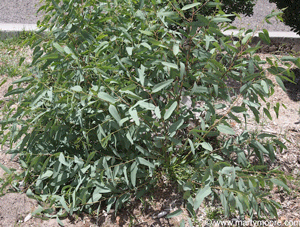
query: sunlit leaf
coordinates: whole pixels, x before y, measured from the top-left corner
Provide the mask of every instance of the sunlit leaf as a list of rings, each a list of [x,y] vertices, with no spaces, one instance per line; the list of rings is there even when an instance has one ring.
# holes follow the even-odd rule
[[[217,129],[222,133],[228,134],[231,135],[235,135],[235,131],[230,127],[225,125],[221,125],[217,126]]]
[[[183,10],[187,10],[195,7],[201,5],[201,3],[200,2],[196,2],[196,3],[189,4],[184,6],[182,9]]]
[[[176,108],[177,106],[177,101],[175,101],[166,111],[164,115],[164,120],[167,120],[172,114]]]
[[[152,92],[155,93],[162,90],[163,89],[167,87],[171,84],[172,84],[173,80],[174,79],[170,79],[166,81],[164,81],[162,82],[157,84],[152,88]]]

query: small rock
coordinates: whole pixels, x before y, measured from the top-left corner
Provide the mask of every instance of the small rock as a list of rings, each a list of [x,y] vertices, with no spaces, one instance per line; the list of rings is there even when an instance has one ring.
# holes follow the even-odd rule
[[[167,215],[169,213],[167,211],[164,211],[160,212],[157,216],[157,218],[161,218]]]
[[[28,221],[32,216],[30,212],[24,219],[24,223]]]

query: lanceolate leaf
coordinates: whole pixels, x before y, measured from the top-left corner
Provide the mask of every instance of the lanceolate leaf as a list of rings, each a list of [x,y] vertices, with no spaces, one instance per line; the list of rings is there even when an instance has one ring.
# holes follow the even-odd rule
[[[177,106],[177,101],[176,101],[169,107],[171,108],[167,109],[164,115],[164,120],[166,120],[171,116],[173,112],[176,108]]]
[[[99,92],[98,95],[99,98],[103,100],[111,103],[114,104],[116,101],[113,97],[108,94],[104,92]]]
[[[234,130],[230,127],[225,125],[220,125],[216,127],[218,128],[217,129],[222,133],[228,134],[231,135],[235,135],[235,134]]]
[[[10,169],[0,163],[0,166],[6,173],[11,174],[12,173]]]
[[[173,81],[173,79],[170,79],[168,80],[155,85],[152,89],[152,92],[155,93],[162,90],[163,89],[169,86]]]
[[[167,215],[166,218],[171,218],[179,215],[183,213],[184,212],[180,209],[177,210]]]
[[[62,55],[64,53],[64,49],[56,42],[54,42],[53,45],[57,51],[58,50]]]
[[[23,93],[26,91],[24,88],[17,88],[13,90],[6,93],[4,96],[5,97],[12,95]]]
[[[271,178],[271,180],[270,178],[271,182],[283,188],[287,191],[290,191],[289,187],[284,183],[280,180],[275,178]]]
[[[203,148],[209,151],[212,151],[213,149],[213,148],[210,144],[206,142],[202,142],[201,145]]]
[[[184,6],[182,9],[183,10],[187,10],[200,5],[201,3],[200,2],[196,2],[196,3],[189,4]]]
[[[137,125],[140,125],[140,122],[137,111],[135,110],[137,109],[129,109],[129,113],[131,116],[133,120],[134,120]]]
[[[209,186],[205,186],[205,187],[198,191],[198,192],[195,199],[194,204],[194,208],[195,210],[199,208],[205,197],[206,197],[212,193],[211,188]]]
[[[82,90],[81,86],[77,85],[73,87],[71,87],[71,90],[78,92],[81,92]]]
[[[156,106],[154,112],[155,110],[155,114],[159,120],[161,118],[161,114],[160,110],[158,106]]]
[[[173,45],[173,53],[175,56],[179,53],[180,49],[179,48],[179,43],[178,45],[177,43]]]
[[[138,169],[138,164],[137,162],[133,162],[130,168],[130,170],[131,182],[134,187],[136,186],[136,177]]]
[[[137,157],[136,159],[138,163],[149,167],[150,168],[155,168],[154,165],[145,159],[141,157]]]
[[[118,112],[115,106],[114,105],[110,105],[109,107],[109,111],[110,113],[113,117],[118,123],[119,125],[120,123],[119,122],[121,121],[121,117],[120,117]]]
[[[173,68],[178,70],[178,66],[176,64],[168,62],[162,62],[162,64],[168,67]]]

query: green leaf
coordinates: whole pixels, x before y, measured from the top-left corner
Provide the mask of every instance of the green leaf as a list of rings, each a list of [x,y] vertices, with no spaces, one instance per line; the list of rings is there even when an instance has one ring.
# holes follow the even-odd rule
[[[211,146],[212,145],[206,142],[203,142],[199,144],[205,149],[209,151],[212,151],[213,149],[213,147]]]
[[[242,40],[242,44],[245,45],[250,38],[252,37],[252,33],[248,33]]]
[[[283,143],[280,141],[276,139],[272,140],[282,149],[280,149],[282,152],[283,149],[287,149],[287,148],[284,143]]]
[[[102,198],[102,194],[98,192],[97,188],[96,188],[93,193],[92,197],[90,198],[89,202],[94,203],[95,203],[101,199]]]
[[[145,101],[147,100],[140,100],[142,101],[138,101],[136,105],[138,104],[139,106],[147,110],[151,110],[151,111],[155,109],[157,107],[151,103],[147,102]]]
[[[201,4],[200,2],[196,2],[196,3],[189,4],[184,6],[181,10],[184,10],[182,11],[187,10],[193,8]]]
[[[288,192],[290,191],[289,187],[284,183],[280,180],[275,178],[271,178],[270,181],[275,184],[283,188]]]
[[[60,202],[64,209],[68,212],[70,211],[70,208],[68,207],[64,198],[64,196],[61,196]]]
[[[176,109],[177,105],[177,101],[175,101],[165,113],[164,116],[164,120],[167,120],[172,114],[175,109]]]
[[[179,44],[175,43],[173,46],[173,53],[175,56],[179,53],[180,49],[179,48]]]
[[[271,41],[270,40],[268,31],[265,29],[264,28],[262,33],[261,31],[259,34],[260,39],[267,44],[270,45]]]
[[[276,137],[276,135],[269,134],[265,133],[262,133],[260,134],[256,137],[262,139],[267,138],[271,138],[269,137],[273,138],[271,137]]]
[[[129,182],[127,172],[127,166],[124,166],[123,168],[123,172],[126,184],[128,185],[126,186],[129,186]]]
[[[133,162],[130,168],[131,184],[132,182],[133,187],[136,187],[136,176],[138,168],[138,164],[137,162]]]
[[[174,133],[183,125],[184,121],[184,119],[180,119],[174,123],[170,126],[169,131],[170,134]]]
[[[139,79],[142,86],[145,86],[145,78],[144,71],[145,73],[145,68],[142,64],[141,67],[141,68],[137,70],[138,72]]]
[[[279,116],[279,112],[280,104],[279,103],[275,103],[277,104],[273,107],[276,114],[277,119]]]
[[[25,59],[25,57],[21,57],[19,61],[18,67],[19,66],[20,67],[23,63]]]
[[[60,152],[59,158],[59,162],[64,165],[68,167],[69,165],[69,163],[67,163],[64,156],[62,152]]]
[[[167,215],[166,218],[171,218],[179,215],[183,213],[184,212],[180,209],[177,210]]]
[[[109,112],[117,122],[121,127],[120,123],[121,119],[121,117],[119,115],[119,114],[115,106],[114,105],[110,105],[109,108]]]
[[[110,197],[107,202],[107,206],[106,210],[107,214],[110,210],[112,206],[115,202],[116,201],[116,197]]]
[[[297,60],[297,58],[296,57],[288,56],[283,56],[281,59],[281,61],[287,61],[296,62]]]
[[[155,93],[169,86],[173,81],[173,79],[169,79],[169,80],[156,84],[152,89],[152,93]]]
[[[178,227],[185,227],[185,222],[183,218],[180,223],[180,226]],[[191,224],[190,226],[192,226]]]
[[[147,166],[150,168],[155,168],[155,166],[151,163],[145,159],[141,157],[136,157],[136,159],[137,163]]]
[[[150,50],[152,50],[151,46],[147,43],[143,42],[144,43],[139,44],[145,47]]]
[[[265,80],[262,80],[261,83],[261,85],[265,93],[268,94],[269,92],[269,88]]]
[[[52,176],[53,175],[53,171],[49,170],[46,171],[46,172],[41,175],[40,174],[40,179],[43,180],[44,180]]]
[[[60,220],[58,216],[56,218],[57,223],[61,226],[64,226],[63,222]]]
[[[55,42],[52,44],[54,48],[62,54],[64,54],[64,49],[56,42]]]
[[[272,120],[272,117],[268,109],[264,108],[263,109],[263,110],[267,117],[271,120]]]
[[[35,77],[30,76],[26,76],[24,77],[23,77],[19,79],[12,82],[12,84],[16,84],[19,83],[32,81],[34,78]]]
[[[247,110],[247,108],[240,106],[233,106],[231,109],[233,112],[238,113],[246,112]]]
[[[63,14],[63,11],[59,6],[55,0],[51,0],[52,3],[55,9],[58,14]]]
[[[233,21],[227,18],[219,17],[214,17],[214,19],[213,17],[211,21],[217,23],[229,22]]]
[[[15,89],[10,91],[5,94],[4,97],[6,97],[12,95],[23,93],[26,91],[24,88],[17,88]]]
[[[78,60],[78,58],[73,51],[74,50],[72,50],[67,46],[66,46],[63,48],[65,52],[69,55],[71,55],[72,58],[76,60]]]
[[[168,67],[173,68],[178,70],[178,66],[176,64],[168,62],[162,62],[162,64]]]
[[[103,186],[99,186],[101,185],[97,186],[97,188],[98,192],[103,194],[108,193],[110,193],[112,191],[109,187]]]
[[[126,47],[126,50],[129,56],[133,55],[132,54],[132,52],[134,48],[132,47]]]
[[[282,90],[286,92],[286,89],[282,80],[279,76],[275,76],[276,81],[278,84],[282,89]]]
[[[140,122],[137,111],[135,110],[137,109],[129,109],[129,113],[134,121],[135,121],[136,125],[138,125],[139,127],[140,123]]]
[[[98,95],[99,98],[110,103],[114,104],[116,101],[113,97],[108,94],[104,92],[99,92]]]
[[[129,131],[126,133],[126,137],[133,146],[134,142],[131,135]]]
[[[12,172],[10,169],[0,163],[0,166],[6,173],[11,174]]]
[[[205,187],[198,191],[198,192],[195,199],[194,204],[194,210],[197,210],[200,206],[205,197],[206,197],[212,193],[211,189],[207,184]]]
[[[160,106],[156,106],[154,110],[155,114],[159,120],[160,118],[161,120],[161,113],[159,107]]]
[[[77,92],[81,92],[82,90],[81,86],[77,85],[70,88],[70,89]]]
[[[269,154],[269,151],[267,150],[266,149],[262,144],[255,140],[253,140],[252,139],[251,144],[254,146],[260,151],[266,154]]]
[[[135,84],[131,84],[131,85],[125,87],[121,89],[121,91],[134,90],[135,90],[137,86]]]
[[[235,134],[234,130],[230,127],[222,124],[222,125],[217,126],[217,129],[222,133],[231,135],[235,135]]]
[[[228,216],[229,214],[229,206],[225,196],[224,193],[221,192],[220,197],[221,202],[224,209],[225,216]]]
[[[139,30],[139,32],[148,36],[152,36],[154,34],[152,32],[143,30]]]
[[[192,153],[195,154],[195,148],[193,143],[189,138],[188,141],[190,145]]]

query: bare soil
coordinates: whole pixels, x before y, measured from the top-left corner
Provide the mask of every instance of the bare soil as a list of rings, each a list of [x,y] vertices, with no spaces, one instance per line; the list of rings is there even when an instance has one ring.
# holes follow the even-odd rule
[[[281,189],[275,188],[272,194],[272,198],[281,204],[282,210],[278,210],[279,221],[300,221],[300,140],[300,72],[295,70],[297,84],[293,84],[286,82],[287,92],[285,92],[277,85],[274,95],[267,100],[271,105],[279,102],[285,105],[287,109],[281,108],[279,118],[273,114],[273,120],[269,121],[265,115],[258,125],[253,121],[249,122],[249,128],[262,132],[269,133],[276,135],[285,143],[287,149],[280,153],[277,153],[277,158],[276,162],[272,164],[273,168],[277,168],[285,172],[289,179],[288,185],[292,189],[290,194],[284,193]],[[132,201],[129,206],[121,210],[116,214],[112,210],[109,214],[104,211],[97,217],[93,217],[86,215],[78,216],[74,215],[63,220],[64,225],[77,227],[88,226],[179,226],[182,218],[187,220],[188,214],[183,205],[180,194],[174,186],[161,184],[161,186],[153,190],[153,193],[141,201]],[[34,210],[38,208],[39,204],[36,200],[28,198],[24,193],[12,193],[8,192],[0,198],[0,226],[6,227],[15,226],[20,226],[24,227],[33,226],[59,226],[55,219],[43,219],[31,215]],[[198,215],[198,220],[199,226],[204,226],[204,221],[209,217],[222,218],[221,207],[212,208],[202,205],[199,210]],[[4,146],[0,153],[0,163],[9,168],[20,170],[17,158],[11,160],[9,155],[5,153],[8,147]],[[166,219],[166,214],[174,211],[180,207],[184,212],[180,215],[170,219]],[[5,86],[0,88],[0,99],[5,100],[3,97],[12,79],[8,79],[10,80]],[[5,171],[0,168],[0,179],[7,177]],[[272,55],[262,54],[258,54],[263,58]],[[274,81],[274,76],[267,74],[270,79]],[[235,130],[240,130],[237,125]]]

